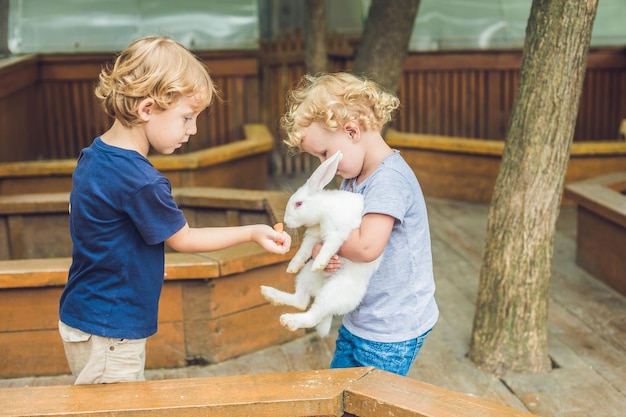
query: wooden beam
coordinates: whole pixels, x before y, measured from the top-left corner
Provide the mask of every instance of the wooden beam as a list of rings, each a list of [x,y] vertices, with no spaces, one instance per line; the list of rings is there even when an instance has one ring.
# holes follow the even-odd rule
[[[350,385],[344,393],[344,412],[360,417],[397,416],[446,417],[478,416],[483,417],[531,417],[529,413],[512,409],[493,402],[469,396],[415,380],[378,370],[374,370],[365,377]]]
[[[93,416],[140,416],[169,417],[202,415],[235,417],[256,416],[290,417],[295,416],[340,416],[346,414],[361,417],[392,415],[411,417],[531,417],[529,413],[512,409],[498,404],[371,368],[348,368],[269,374],[259,374],[189,379],[182,379],[94,385],[11,388],[0,390],[0,402],[3,406],[2,413],[13,416],[41,416],[45,415],[66,416],[88,415]]]

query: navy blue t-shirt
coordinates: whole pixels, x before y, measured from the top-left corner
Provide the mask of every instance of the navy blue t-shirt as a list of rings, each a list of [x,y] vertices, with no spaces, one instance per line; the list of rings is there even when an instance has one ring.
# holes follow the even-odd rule
[[[60,319],[66,324],[88,333],[106,337],[135,339],[148,337],[157,331],[158,303],[164,279],[164,241],[182,228],[186,223],[185,217],[173,199],[170,182],[144,157],[137,152],[107,145],[97,137],[91,146],[82,150],[73,177],[73,185],[70,197],[70,231],[73,243],[72,260],[67,284],[60,299]]]

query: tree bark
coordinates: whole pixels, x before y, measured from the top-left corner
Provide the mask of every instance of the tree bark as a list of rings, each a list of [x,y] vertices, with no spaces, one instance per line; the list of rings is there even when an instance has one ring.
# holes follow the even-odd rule
[[[420,0],[372,0],[364,29],[361,43],[357,51],[352,71],[353,73],[363,75],[375,81],[389,91],[397,91],[402,73],[410,39]]]
[[[313,75],[327,71],[326,27],[326,17],[325,0],[305,0],[306,15],[305,16],[305,43],[306,47],[305,54],[305,63],[308,73]]]
[[[8,20],[9,4],[9,0],[0,0],[0,57],[8,56],[11,54],[8,45]]]
[[[496,375],[503,375],[507,370],[530,373],[546,372],[551,369],[547,346],[547,323],[549,287],[555,229],[586,66],[587,56],[598,0],[533,0],[527,28],[518,91],[513,107],[500,171],[489,211],[486,238],[480,274],[478,297],[469,352],[469,357],[481,368]]]

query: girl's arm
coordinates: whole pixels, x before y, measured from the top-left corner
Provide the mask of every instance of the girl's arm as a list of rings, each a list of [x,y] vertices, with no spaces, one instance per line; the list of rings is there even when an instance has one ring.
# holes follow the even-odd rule
[[[337,271],[341,266],[341,260],[340,256],[356,262],[369,262],[375,260],[382,254],[391,234],[395,220],[394,217],[382,214],[372,213],[368,213],[362,219],[360,228],[352,231],[349,237],[339,250],[337,255],[332,256],[324,272],[332,273]],[[318,255],[321,244],[318,244],[313,251],[313,259]]]
[[[395,222],[395,218],[389,215],[374,213],[369,213],[363,216],[360,228],[352,231],[347,241],[343,244],[338,253],[341,256],[356,262],[370,262],[376,259],[382,254],[391,234]]]
[[[291,238],[286,232],[277,232],[270,226],[261,224],[230,227],[219,227],[191,228],[187,223],[183,228],[166,240],[166,243],[173,249],[180,252],[208,252],[228,248],[241,243],[253,241],[269,252],[280,254],[285,254],[290,250]]]

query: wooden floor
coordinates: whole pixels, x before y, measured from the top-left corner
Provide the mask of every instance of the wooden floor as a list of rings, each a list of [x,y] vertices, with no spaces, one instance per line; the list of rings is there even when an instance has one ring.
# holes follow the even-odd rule
[[[563,207],[557,227],[549,315],[549,353],[556,367],[550,373],[537,375],[508,374],[499,379],[478,370],[466,356],[470,337],[488,206],[440,199],[427,199],[431,225],[437,288],[437,298],[441,312],[440,320],[427,340],[410,372],[409,377],[467,394],[487,399],[541,416],[585,417],[589,416],[614,417],[626,415],[626,299],[576,266],[575,261],[576,212],[574,207]],[[147,372],[147,379],[179,378],[258,373],[282,372],[326,368],[332,355],[337,324],[336,320],[332,335],[322,340],[313,332],[298,340],[218,364]],[[0,380],[0,387],[61,384],[72,383],[69,376]]]

